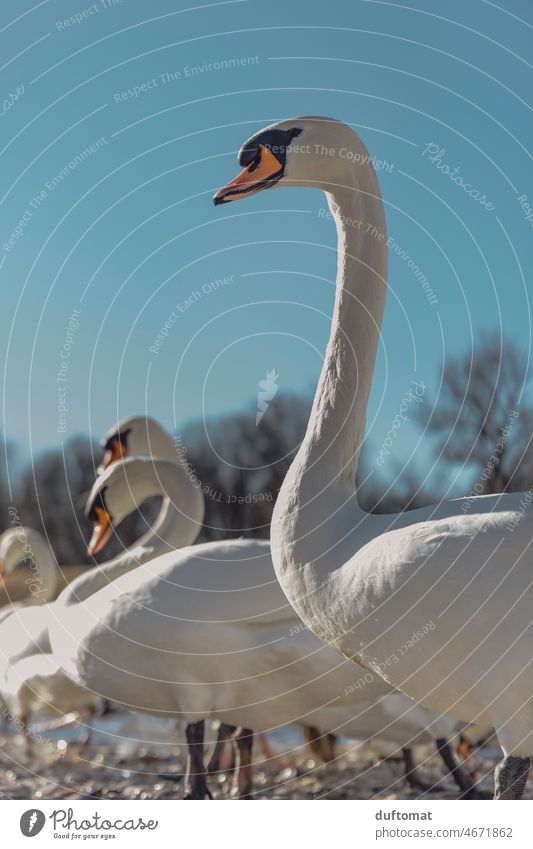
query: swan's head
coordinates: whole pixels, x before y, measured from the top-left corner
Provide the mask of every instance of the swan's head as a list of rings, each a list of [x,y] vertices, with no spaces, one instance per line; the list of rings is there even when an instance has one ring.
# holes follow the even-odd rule
[[[244,169],[239,175],[216,192],[214,199],[215,205],[226,203],[246,197],[269,188],[284,186],[297,187],[313,187],[331,191],[340,186],[353,185],[357,180],[358,166],[368,168],[369,160],[367,151],[359,137],[346,125],[334,119],[323,117],[303,116],[278,122],[263,129],[244,142],[238,154],[238,162]]]
[[[104,472],[112,463],[129,456],[138,456],[147,455],[176,462],[178,457],[173,440],[160,424],[152,418],[143,416],[136,416],[123,419],[110,428],[101,440],[101,444],[104,450],[102,461],[97,470],[98,474]]]
[[[153,496],[162,494],[164,490],[163,481],[169,475],[176,474],[176,463],[149,458],[131,457],[113,463],[95,481],[86,503],[85,514],[92,524],[92,535],[87,549],[89,556],[98,553],[110,540],[116,527],[130,514],[140,508],[144,501]]]
[[[40,533],[33,529],[18,525],[3,532],[0,537],[0,575],[2,579],[14,572],[17,566],[24,560],[36,562],[40,559],[42,549],[46,544]]]

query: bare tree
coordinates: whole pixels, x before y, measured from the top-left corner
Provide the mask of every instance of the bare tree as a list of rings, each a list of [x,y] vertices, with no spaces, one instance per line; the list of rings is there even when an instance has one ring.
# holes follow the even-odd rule
[[[465,465],[472,473],[477,493],[492,493],[529,489],[533,482],[533,410],[527,403],[527,388],[529,376],[529,357],[513,343],[508,342],[500,348],[492,339],[485,339],[470,352],[451,358],[444,369],[441,389],[428,418],[427,404],[417,410],[419,421],[435,439],[438,453],[450,463]]]
[[[414,469],[398,468],[398,465],[392,467],[391,474],[385,479],[379,477],[378,481],[367,464],[365,453],[362,454],[358,476],[358,500],[360,504],[367,512],[383,514],[396,513],[434,503],[438,496],[425,486],[420,486],[420,478]]]
[[[99,449],[86,437],[74,437],[67,442],[63,451],[59,449],[46,451],[27,466],[22,474],[15,498],[18,511],[22,522],[46,535],[60,564],[89,563],[85,550],[90,529],[83,514],[85,496],[94,481],[95,473],[93,462],[93,451],[98,458]]]
[[[206,514],[203,539],[215,539],[242,535],[266,538],[270,535],[270,519],[279,488],[304,434],[309,412],[309,402],[298,397],[285,395],[276,397],[270,404],[260,422],[256,425],[256,411],[228,416],[216,422],[208,422],[205,428],[196,423],[184,431],[182,441],[194,474],[205,492]]]

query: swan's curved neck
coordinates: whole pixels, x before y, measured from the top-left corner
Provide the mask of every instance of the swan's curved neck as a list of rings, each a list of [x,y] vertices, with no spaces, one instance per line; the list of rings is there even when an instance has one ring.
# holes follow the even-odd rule
[[[353,491],[361,446],[364,435],[367,404],[371,386],[386,295],[387,253],[387,238],[383,206],[376,177],[372,165],[363,166],[356,187],[341,187],[327,197],[336,224],[338,237],[338,265],[335,302],[330,336],[303,447],[305,461],[303,471],[319,474],[322,484],[339,485]]]
[[[67,604],[76,603],[84,600],[127,572],[157,556],[193,543],[200,531],[203,518],[191,519],[181,511],[191,506],[191,515],[195,512],[191,504],[193,498],[203,498],[200,492],[193,489],[183,470],[178,466],[173,467],[169,463],[169,470],[158,470],[158,479],[160,491],[165,493],[158,516],[148,531],[132,546],[105,563],[76,578],[61,595],[61,602]],[[198,518],[201,511],[197,511]]]
[[[183,540],[183,518],[176,509],[174,505],[183,503],[183,494],[174,480],[170,486],[175,493],[175,498],[165,486],[165,494],[162,498],[158,514],[148,529],[135,543],[135,548],[141,547],[154,551],[158,554],[181,547],[185,544]]]

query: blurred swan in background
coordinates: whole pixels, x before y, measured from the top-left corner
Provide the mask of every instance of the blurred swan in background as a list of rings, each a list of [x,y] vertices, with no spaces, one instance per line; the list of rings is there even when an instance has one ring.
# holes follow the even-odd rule
[[[54,598],[60,583],[59,578],[59,568],[47,542],[40,533],[32,529],[21,525],[17,525],[3,532],[0,537],[0,572],[5,587],[7,578],[14,573],[17,566],[23,562],[29,563],[24,582],[24,596],[13,605],[9,598],[9,590],[7,590],[8,601],[0,610],[0,622],[21,606],[25,606],[45,604]]]

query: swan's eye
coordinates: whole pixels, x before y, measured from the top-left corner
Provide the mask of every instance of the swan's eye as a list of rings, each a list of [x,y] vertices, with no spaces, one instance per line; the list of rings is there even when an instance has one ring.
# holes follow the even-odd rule
[[[113,463],[127,456],[128,452],[128,447],[127,440],[130,430],[115,434],[108,439],[104,447],[104,455],[101,463],[97,470],[100,475],[105,470]]]
[[[257,169],[261,162],[261,154],[258,150],[258,153],[256,157],[248,168],[248,173],[252,173]]]
[[[110,436],[107,440],[104,446],[104,450],[111,450],[116,442],[118,442],[125,448],[127,448],[128,442],[128,438],[131,432],[131,428],[121,431],[117,431]]]

